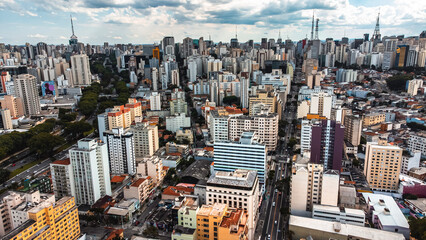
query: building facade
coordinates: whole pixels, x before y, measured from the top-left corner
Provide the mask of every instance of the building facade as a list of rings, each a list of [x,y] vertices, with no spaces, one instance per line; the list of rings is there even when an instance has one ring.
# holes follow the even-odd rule
[[[130,129],[125,129],[121,128],[114,128],[110,131],[104,131],[104,138],[108,147],[108,152],[110,168],[110,174],[114,175],[118,175],[127,174],[133,175],[136,173],[135,154],[135,145],[134,136]]]

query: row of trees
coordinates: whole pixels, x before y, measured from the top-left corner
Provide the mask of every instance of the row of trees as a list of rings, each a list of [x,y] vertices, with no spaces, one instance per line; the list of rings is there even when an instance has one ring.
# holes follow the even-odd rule
[[[387,85],[388,86],[390,90],[397,91],[401,91],[405,90],[406,85],[406,81],[409,80],[413,79],[413,77],[412,75],[404,74],[399,74],[388,78],[386,81]]]

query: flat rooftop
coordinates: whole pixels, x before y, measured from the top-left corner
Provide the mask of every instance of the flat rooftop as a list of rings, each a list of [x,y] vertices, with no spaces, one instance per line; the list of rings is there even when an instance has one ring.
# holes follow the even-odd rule
[[[207,182],[208,187],[209,186],[214,186],[233,187],[248,188],[252,188],[255,183],[257,175],[257,172],[253,170],[244,170],[238,169],[237,171],[231,172],[220,171],[216,172],[216,175],[212,175]]]
[[[221,216],[227,207],[227,204],[224,204],[216,203],[212,205],[203,205],[199,210],[197,214],[197,215],[208,216],[210,215],[215,216]]]
[[[316,231],[343,236],[346,236],[340,239],[363,239],[386,240],[403,240],[405,239],[404,235],[397,233],[390,232],[372,228],[334,222],[316,219],[291,215],[289,221],[290,229],[291,231],[292,227],[309,229]],[[305,237],[308,237],[309,232],[307,232]],[[339,230],[337,232],[335,229],[336,226]]]

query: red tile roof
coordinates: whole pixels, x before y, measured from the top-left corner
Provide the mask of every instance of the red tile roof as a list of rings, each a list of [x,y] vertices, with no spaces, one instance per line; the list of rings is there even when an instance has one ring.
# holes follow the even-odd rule
[[[185,187],[175,186],[169,186],[163,191],[163,195],[169,195],[180,196],[181,193],[188,194],[192,194],[194,191],[194,189],[189,188]]]
[[[54,161],[52,164],[66,165],[70,165],[70,159],[68,158],[60,160],[58,160]]]

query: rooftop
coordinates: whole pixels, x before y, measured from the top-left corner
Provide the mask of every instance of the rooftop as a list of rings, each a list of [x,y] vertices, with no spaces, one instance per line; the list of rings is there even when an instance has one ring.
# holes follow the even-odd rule
[[[363,239],[386,240],[392,239],[395,240],[403,240],[405,239],[404,235],[398,233],[390,232],[372,228],[366,227],[356,226],[358,225],[345,224],[328,221],[310,218],[302,217],[291,215],[289,220],[290,228],[291,230],[292,226],[297,227],[309,229],[326,233],[344,236],[346,236],[341,239],[351,238],[352,239]]]
[[[389,196],[380,194],[362,193],[365,200],[368,205],[373,207],[373,215],[378,217],[382,226],[398,226],[404,228],[409,228],[408,222],[393,198]]]
[[[227,208],[227,204],[215,203],[212,205],[202,205],[197,214],[197,215],[206,216],[212,215],[213,216],[221,216],[222,214],[226,209]]]
[[[207,185],[211,185],[229,187],[236,187],[249,188],[251,189],[255,183],[257,178],[257,172],[253,170],[246,170],[238,169],[233,172],[218,171],[217,170],[216,175],[212,175],[207,182]]]
[[[55,161],[50,164],[65,165],[70,165],[70,160],[69,158],[65,158],[67,159],[57,160]]]

